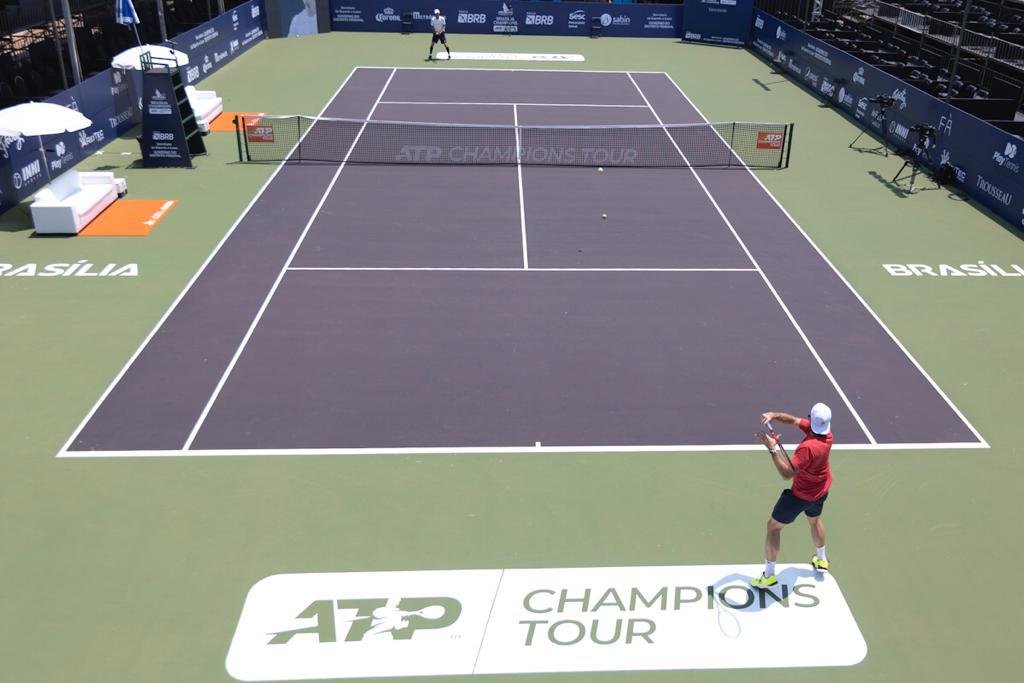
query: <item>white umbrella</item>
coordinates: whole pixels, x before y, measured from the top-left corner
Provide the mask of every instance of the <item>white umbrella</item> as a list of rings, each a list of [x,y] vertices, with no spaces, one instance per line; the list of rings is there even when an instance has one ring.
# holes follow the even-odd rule
[[[144,68],[142,64],[142,56],[148,53],[156,65],[169,66],[174,65],[181,66],[189,63],[188,55],[178,50],[164,46],[147,44],[131,48],[115,56],[110,64],[115,68],[140,70]]]
[[[77,111],[64,106],[51,103],[29,102],[0,110],[0,135],[5,137],[34,136],[39,137],[39,150],[43,158],[43,164],[46,168],[48,182],[50,178],[49,167],[45,162],[45,152],[41,135],[55,135],[82,130],[92,125],[92,121]]]

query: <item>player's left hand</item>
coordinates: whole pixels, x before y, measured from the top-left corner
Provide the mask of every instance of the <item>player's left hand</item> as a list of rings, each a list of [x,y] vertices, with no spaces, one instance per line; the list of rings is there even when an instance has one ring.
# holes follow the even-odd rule
[[[777,446],[777,441],[773,437],[762,431],[755,434],[759,439],[767,448],[772,449]]]

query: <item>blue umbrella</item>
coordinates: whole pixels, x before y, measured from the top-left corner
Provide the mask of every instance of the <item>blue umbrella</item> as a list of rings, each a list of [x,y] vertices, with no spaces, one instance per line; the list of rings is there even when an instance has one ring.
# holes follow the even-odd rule
[[[131,26],[138,45],[142,45],[136,27],[140,22],[139,17],[134,7],[132,0],[115,0],[115,21],[119,24]]]

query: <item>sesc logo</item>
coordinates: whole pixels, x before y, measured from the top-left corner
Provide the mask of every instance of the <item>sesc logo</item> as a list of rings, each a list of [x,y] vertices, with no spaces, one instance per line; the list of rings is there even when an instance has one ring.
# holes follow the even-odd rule
[[[823,78],[821,82],[820,90],[825,96],[830,98],[835,95],[835,85],[827,78]]]
[[[485,24],[487,21],[487,17],[485,13],[475,13],[462,10],[459,10],[457,17],[457,23],[462,24]]]
[[[552,26],[554,22],[554,16],[552,15],[537,14],[529,11],[526,16],[525,23],[527,25]]]

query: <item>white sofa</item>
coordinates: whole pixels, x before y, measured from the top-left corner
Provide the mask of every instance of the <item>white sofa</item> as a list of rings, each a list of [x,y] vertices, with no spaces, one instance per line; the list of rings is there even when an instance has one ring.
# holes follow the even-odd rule
[[[223,112],[222,98],[218,97],[215,91],[198,90],[193,86],[186,86],[185,90],[191,107],[195,115],[200,130],[204,133],[209,133],[209,124]]]
[[[112,172],[79,172],[71,169],[37,192],[30,207],[35,232],[43,234],[76,234],[118,198],[126,193],[125,179],[115,178]]]

